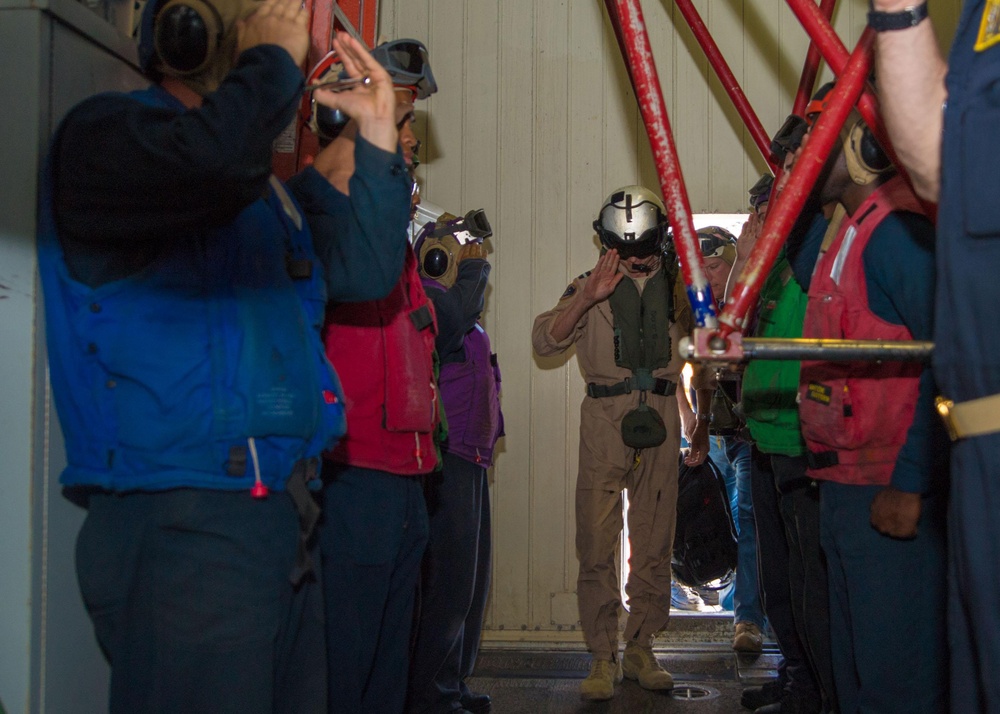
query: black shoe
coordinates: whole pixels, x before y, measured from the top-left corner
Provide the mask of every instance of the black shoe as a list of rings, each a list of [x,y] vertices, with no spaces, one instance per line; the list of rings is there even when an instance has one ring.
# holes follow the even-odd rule
[[[473,714],[488,714],[491,710],[492,703],[491,698],[488,694],[471,692],[466,696],[462,696],[461,701],[462,707]]]
[[[791,692],[785,692],[780,701],[756,709],[753,714],[822,714],[822,705],[817,697],[805,696]]]
[[[743,707],[752,711],[768,705],[780,702],[784,691],[784,683],[779,680],[773,680],[762,685],[747,688],[742,691],[740,703]]]

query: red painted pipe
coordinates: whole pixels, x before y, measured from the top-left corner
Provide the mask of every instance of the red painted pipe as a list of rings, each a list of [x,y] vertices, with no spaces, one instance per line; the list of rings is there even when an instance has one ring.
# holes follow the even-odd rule
[[[604,1],[618,45],[620,51],[625,61],[626,68],[633,91],[635,93],[635,82],[632,74],[632,70],[627,59],[627,51],[624,39],[622,35],[621,23],[618,17],[618,11],[614,0],[604,0]]]
[[[704,327],[715,327],[717,323],[715,303],[704,271],[702,255],[693,223],[693,218],[670,127],[667,113],[640,5],[638,0],[614,0],[615,12],[609,14],[610,20],[620,26],[626,60],[649,139],[669,219],[696,323]]]
[[[792,172],[785,187],[769,210],[760,236],[720,318],[719,334],[724,337],[730,333],[742,329],[747,314],[757,301],[762,283],[770,271],[786,238],[798,217],[834,145],[840,141],[840,132],[863,90],[872,65],[872,49],[876,33],[870,28],[866,28],[843,70],[824,110],[810,132],[809,139]]]
[[[770,156],[770,138],[748,100],[700,15],[690,0],[675,0],[675,4],[682,14],[716,74],[734,105],[762,156],[771,168],[773,173],[776,167]]]
[[[787,0],[787,3],[834,73],[839,77],[844,71],[849,56],[845,46],[817,5],[811,0]],[[884,149],[889,157],[898,168],[902,166],[897,157],[889,139],[887,131],[879,113],[875,96],[871,88],[866,88],[857,104],[858,111],[878,142]]]
[[[804,116],[804,111],[810,100],[814,90],[821,54],[815,42],[811,42],[803,68],[798,89],[791,113],[800,116]],[[837,0],[821,0],[819,7],[823,17],[829,22],[832,16]]]
[[[786,0],[789,6],[813,41],[819,48],[824,58],[837,76],[841,75],[847,62],[848,56],[846,49],[826,18],[812,0]],[[857,109],[876,139],[896,168],[900,176],[912,187],[912,180],[899,158],[889,137],[888,132],[880,115],[874,93],[867,87],[857,102]],[[920,202],[931,221],[936,219],[936,205],[920,199]]]

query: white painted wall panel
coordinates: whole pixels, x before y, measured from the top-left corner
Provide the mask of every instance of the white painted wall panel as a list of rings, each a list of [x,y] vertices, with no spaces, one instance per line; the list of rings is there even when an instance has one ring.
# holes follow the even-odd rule
[[[455,213],[485,207],[494,227],[492,284],[484,317],[503,369],[503,402],[507,431],[492,479],[494,546],[493,594],[487,618],[489,637],[565,638],[577,571],[574,540],[574,487],[578,456],[579,405],[585,392],[573,351],[561,359],[537,359],[530,350],[530,329],[535,315],[553,305],[570,279],[594,266],[598,248],[591,224],[604,197],[618,186],[636,182],[657,186],[658,180],[625,68],[602,2],[590,0],[380,0],[380,34],[387,38],[411,36],[426,41],[441,92],[418,106],[423,163],[418,170],[424,198]],[[669,0],[644,0],[643,10],[693,211],[699,213],[744,211],[747,190],[767,167],[679,12]],[[778,0],[694,0],[769,135],[778,128],[792,106],[809,40],[785,3]],[[863,29],[867,0],[840,0],[833,24],[850,49]],[[951,38],[959,9],[954,0],[930,0],[942,43]]]

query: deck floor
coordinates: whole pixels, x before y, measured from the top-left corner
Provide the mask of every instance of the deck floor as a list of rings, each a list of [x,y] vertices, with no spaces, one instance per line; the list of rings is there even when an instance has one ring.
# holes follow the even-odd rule
[[[609,702],[591,703],[580,700],[579,683],[588,674],[590,658],[583,648],[562,645],[555,649],[540,645],[518,645],[500,646],[495,643],[485,643],[479,657],[475,674],[468,682],[473,690],[491,694],[494,714],[657,714],[664,713],[715,714],[735,714],[746,711],[739,703],[742,688],[774,679],[780,656],[773,642],[766,642],[762,655],[739,655],[731,649],[731,623],[714,618],[673,617],[666,637],[655,643],[654,650],[660,663],[673,674],[676,686],[672,692],[648,692],[626,678],[616,689],[615,697]]]

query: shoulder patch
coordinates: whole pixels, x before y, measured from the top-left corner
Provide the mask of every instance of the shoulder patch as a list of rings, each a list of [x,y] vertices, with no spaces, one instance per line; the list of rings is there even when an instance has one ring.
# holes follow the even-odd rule
[[[574,295],[577,290],[576,281],[582,280],[590,275],[592,271],[588,271],[576,278],[574,282],[568,285],[566,289],[560,298],[560,300],[566,299]]]
[[[984,4],[983,15],[980,22],[980,28],[976,43],[974,47],[976,52],[982,52],[1000,42],[1000,0],[987,0]]]

